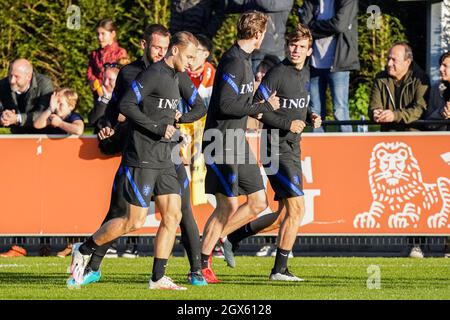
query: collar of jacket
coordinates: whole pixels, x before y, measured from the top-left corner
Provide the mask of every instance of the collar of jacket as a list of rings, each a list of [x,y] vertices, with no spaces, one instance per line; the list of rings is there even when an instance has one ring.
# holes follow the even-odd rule
[[[409,69],[404,78],[401,84],[401,92],[399,101],[402,101],[401,97],[402,97],[405,87],[408,86],[414,82],[414,77],[418,78],[422,76],[418,73],[422,72],[420,68],[415,62],[412,62]],[[395,81],[393,77],[389,76],[389,75],[386,69],[381,76],[381,82],[387,87],[389,95],[391,102],[395,109],[399,109],[403,106],[396,106],[394,97],[395,89]]]
[[[37,75],[35,71],[33,71],[32,76],[31,82],[29,87],[27,91],[21,94],[23,95],[27,95],[32,91],[34,91],[37,87],[38,86],[36,76],[37,78]],[[11,86],[10,85],[11,95],[13,100],[16,106],[18,106],[17,95],[17,93],[16,92],[11,90]],[[9,84],[9,79],[8,82]]]
[[[248,53],[241,48],[238,44],[237,42],[233,45],[236,47],[239,54],[241,56],[245,59],[250,59],[251,55],[251,53]]]
[[[119,45],[117,41],[114,41],[112,44],[108,45],[103,48],[98,48],[99,52],[103,53],[107,51],[113,50],[117,50],[119,47]]]

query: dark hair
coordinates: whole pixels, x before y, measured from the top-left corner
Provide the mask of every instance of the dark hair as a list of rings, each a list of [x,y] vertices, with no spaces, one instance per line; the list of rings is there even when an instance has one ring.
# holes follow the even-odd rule
[[[199,42],[198,41],[196,37],[191,33],[186,31],[176,32],[171,38],[170,43],[168,50],[169,51],[175,46],[183,47],[184,48],[188,46],[190,42],[191,43],[196,47],[197,47]]]
[[[143,38],[146,42],[150,42],[153,34],[158,34],[162,36],[165,36],[170,37],[170,34],[168,29],[162,25],[160,24],[152,24],[145,27],[143,35]]]
[[[254,11],[248,11],[242,14],[239,19],[237,26],[237,39],[240,40],[250,39],[255,36],[257,32],[263,32],[266,28],[268,20],[268,16],[261,12],[252,10]]]
[[[408,42],[404,41],[397,41],[392,45],[391,49],[396,46],[400,46],[404,47],[405,51],[405,53],[404,60],[409,60],[413,61],[413,54],[412,49]]]
[[[213,44],[212,42],[206,35],[202,34],[197,34],[196,37],[200,45],[204,47],[211,53],[212,53],[213,48]]]
[[[444,61],[444,60],[450,57],[450,51],[443,53],[440,57],[439,62],[440,66]]]
[[[112,19],[108,18],[104,19],[103,19],[97,23],[96,28],[97,29],[101,27],[101,28],[105,29],[110,32],[115,31],[117,34],[117,28]]]

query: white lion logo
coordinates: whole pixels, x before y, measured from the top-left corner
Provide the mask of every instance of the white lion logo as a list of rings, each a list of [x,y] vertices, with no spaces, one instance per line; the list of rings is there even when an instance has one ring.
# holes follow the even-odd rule
[[[368,213],[364,212],[356,215],[353,222],[354,228],[380,228],[381,224],[387,224],[389,228],[404,229],[410,227],[416,228],[420,224],[426,223],[429,228],[444,228],[449,227],[450,203],[450,179],[443,177],[439,177],[436,183],[430,184],[423,182],[419,165],[410,148],[407,144],[400,142],[394,143],[379,143],[374,147],[370,161],[369,178],[373,201]],[[425,215],[428,219],[420,219]]]

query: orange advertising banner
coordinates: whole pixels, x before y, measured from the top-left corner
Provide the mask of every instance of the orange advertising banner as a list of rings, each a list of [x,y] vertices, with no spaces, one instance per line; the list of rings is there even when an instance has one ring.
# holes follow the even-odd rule
[[[445,132],[433,133],[420,133],[304,134],[301,144],[302,153],[303,183],[306,207],[306,214],[299,228],[299,235],[450,235],[450,133]],[[0,186],[0,235],[87,235],[96,231],[107,212],[113,179],[120,162],[120,157],[105,156],[100,153],[95,136],[72,137],[26,136],[2,135],[0,139],[0,163],[2,170]],[[208,204],[192,207],[201,232],[215,205],[214,196],[208,196]],[[144,228],[135,233],[144,235],[155,234],[161,217],[152,203]],[[268,183],[267,190],[270,207],[261,215],[277,209],[277,203],[273,201],[273,191]],[[258,147],[258,138],[250,135],[251,144],[256,151]],[[263,175],[265,183],[268,179]]]

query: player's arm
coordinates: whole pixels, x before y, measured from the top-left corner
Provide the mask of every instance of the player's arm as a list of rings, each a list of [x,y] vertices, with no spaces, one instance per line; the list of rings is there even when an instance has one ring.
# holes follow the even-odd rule
[[[190,111],[182,115],[178,122],[181,123],[190,123],[195,121],[201,118],[206,114],[207,110],[205,106],[204,102],[198,93],[197,89],[188,76],[187,73],[183,72],[178,74],[179,82],[179,86],[181,98],[189,105]]]
[[[156,85],[160,79],[158,79],[159,73],[153,71],[151,72],[146,71],[138,75],[138,76],[132,83],[120,101],[119,106],[119,111],[128,119],[132,121],[139,126],[143,127],[151,132],[164,137],[167,125],[161,124],[151,120],[147,115],[142,112],[139,106],[142,102],[143,98],[147,96],[155,89]]]
[[[243,71],[245,67],[239,60],[236,59],[228,62],[223,68],[221,78],[218,79],[219,85],[218,83],[220,95],[219,106],[220,112],[226,115],[238,117],[243,117],[247,115],[256,115],[260,113],[269,112],[274,110],[269,102],[265,101],[261,102],[255,102],[248,98],[248,96],[240,94],[240,92],[243,79]]]
[[[255,93],[253,100],[254,102],[261,101],[267,101],[270,97],[272,93],[276,91],[280,83],[277,76],[277,73],[269,71],[264,77]],[[272,127],[281,129],[286,130],[290,130],[291,121],[287,119],[282,115],[275,111],[263,113],[261,118],[259,120],[264,123]]]

